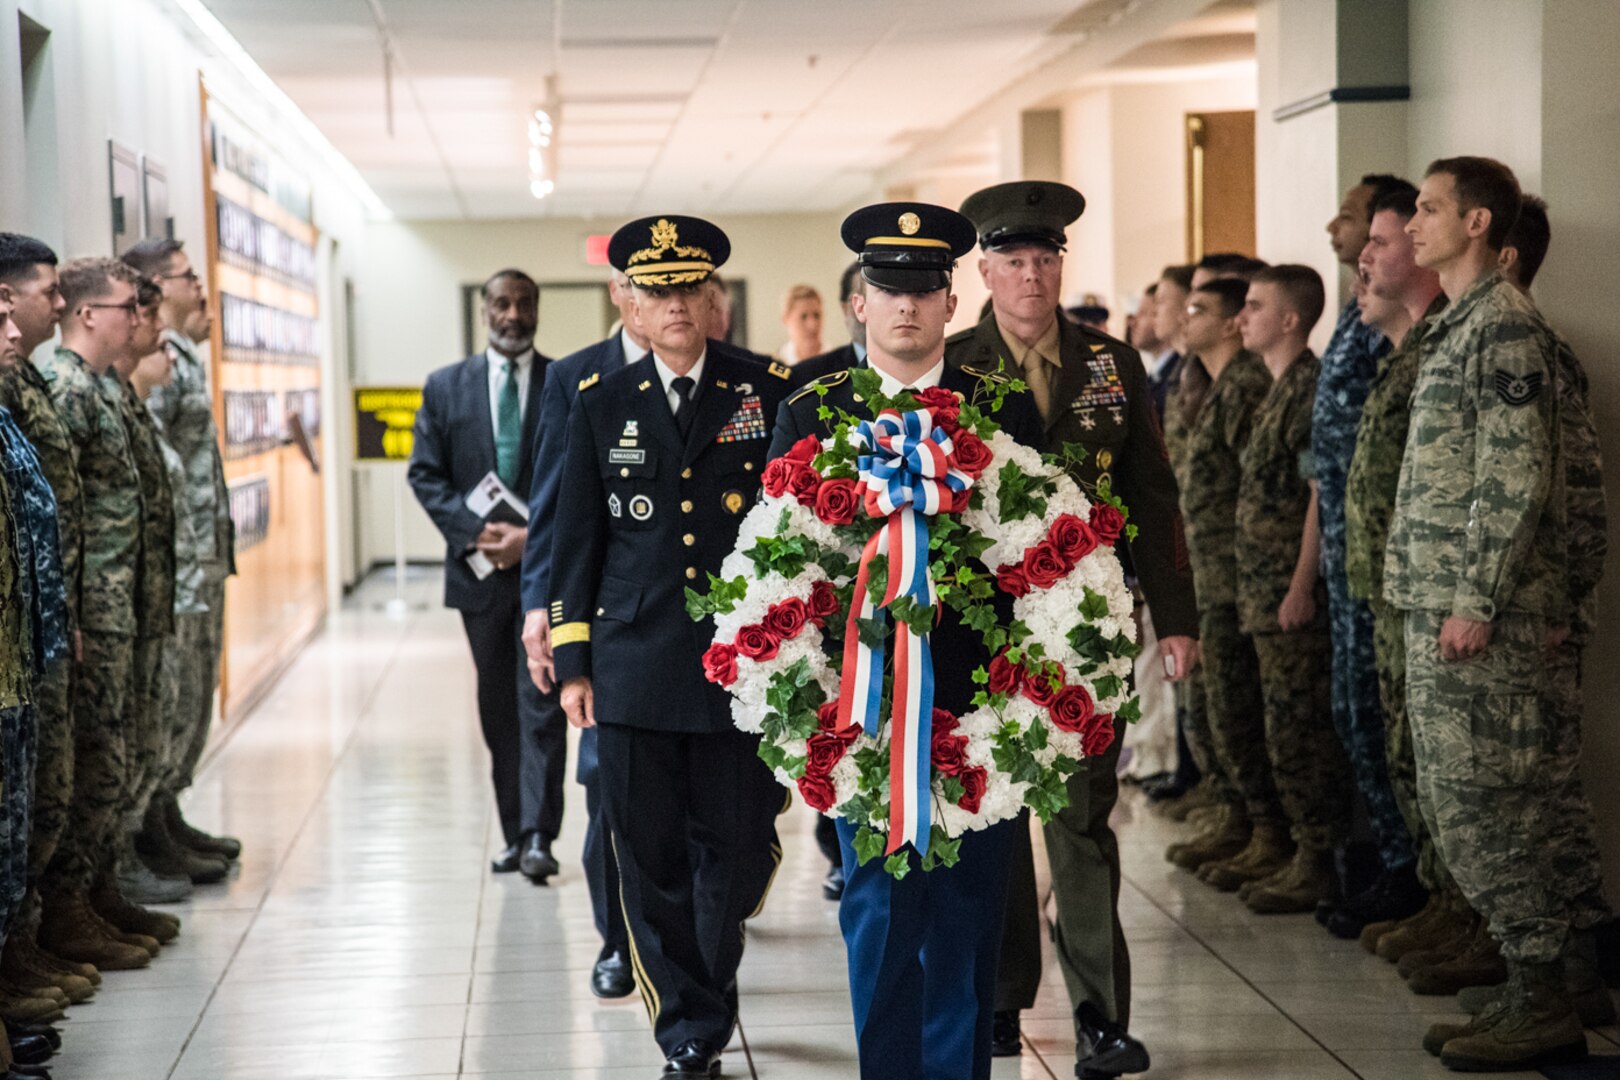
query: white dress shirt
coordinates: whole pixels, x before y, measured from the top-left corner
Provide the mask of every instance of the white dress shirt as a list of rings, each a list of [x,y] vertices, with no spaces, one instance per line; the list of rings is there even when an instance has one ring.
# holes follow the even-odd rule
[[[535,353],[531,347],[515,358],[509,358],[491,345],[486,350],[490,406],[493,431],[499,433],[499,403],[506,377],[505,369],[508,358],[513,361],[517,385],[520,421],[526,412],[528,401],[528,389]]]
[[[656,370],[664,389],[672,414],[677,410],[681,399],[679,394],[673,387],[673,380],[678,377],[655,352],[654,357]],[[697,361],[686,374],[697,384],[701,383],[702,374],[706,359],[706,348]],[[694,385],[693,393],[695,401],[696,385]]]
[[[649,350],[640,346],[631,338],[626,330],[621,329],[620,334],[621,343],[627,366],[636,363],[646,356]]]
[[[908,381],[899,381],[888,373],[875,365],[871,365],[873,370],[877,371],[880,376],[882,393],[889,397],[895,396],[908,387],[920,391],[940,385],[945,365],[944,356],[932,367],[921,375]]]

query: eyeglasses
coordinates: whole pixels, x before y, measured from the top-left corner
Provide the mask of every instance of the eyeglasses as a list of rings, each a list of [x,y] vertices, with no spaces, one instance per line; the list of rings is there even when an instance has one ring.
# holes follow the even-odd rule
[[[120,310],[124,312],[132,319],[138,316],[138,305],[135,299],[123,304],[89,303],[82,304],[81,307]]]
[[[199,276],[194,268],[181,273],[173,274],[162,274],[156,276],[161,280],[183,280],[194,283],[200,281]]]

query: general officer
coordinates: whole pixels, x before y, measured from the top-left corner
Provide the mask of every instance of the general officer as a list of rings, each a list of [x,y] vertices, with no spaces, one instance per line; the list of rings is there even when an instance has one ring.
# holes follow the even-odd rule
[[[551,571],[550,637],[564,708],[575,727],[596,726],[602,807],[618,861],[633,972],[672,1076],[714,1076],[737,1019],[736,972],[743,950],[743,921],[760,907],[780,857],[773,822],[785,796],[757,754],[758,738],[735,730],[725,690],[704,680],[701,656],[712,640],[712,621],[695,622],[686,614],[685,590],[717,573],[758,493],[771,418],[790,387],[788,367],[758,364],[708,348],[702,283],[729,256],[729,241],[719,228],[701,219],[668,214],[627,223],[610,239],[609,260],[631,280],[635,309],[652,351],[636,363],[585,382],[572,409],[558,494]],[[659,657],[657,678],[647,678],[648,657]]]
[[[839,919],[846,943],[861,1076],[889,1080],[981,1080],[989,1075],[996,964],[1013,836],[1027,833],[1027,820],[1022,817],[962,835],[959,865],[926,873],[916,868],[897,881],[877,858],[861,865],[852,847],[856,828],[844,819],[837,820],[846,881]],[[857,253],[867,288],[854,295],[854,311],[867,328],[867,366],[878,373],[885,396],[942,386],[969,400],[982,394],[988,380],[1006,380],[991,367],[953,366],[945,360],[944,327],[956,305],[949,288],[955,260],[973,249],[975,235],[970,221],[945,208],[921,203],[884,203],[857,210],[842,225],[843,242]],[[778,415],[771,454],[778,457],[805,435],[828,436],[842,412],[863,418],[871,415],[847,370],[826,375],[794,396]],[[981,639],[947,610],[930,638],[934,661],[936,707],[961,715],[969,709],[976,689],[970,674],[990,659]],[[1038,446],[1042,427],[1026,394],[1006,398],[996,419],[1011,437],[1028,446]],[[822,407],[833,409],[832,420],[820,418]]]
[[[1080,216],[1086,204],[1081,193],[1063,184],[1029,181],[995,185],[968,197],[961,209],[978,230],[983,280],[991,290],[992,310],[976,327],[949,338],[945,352],[950,363],[1016,367],[1030,387],[1045,424],[1043,450],[1056,451],[1073,442],[1086,448],[1086,459],[1071,466],[1071,475],[1088,492],[1104,486],[1123,498],[1140,535],[1119,553],[1146,596],[1172,679],[1186,678],[1198,662],[1198,623],[1177,495],[1143,364],[1137,351],[1118,339],[1061,318],[1058,305],[1066,227]],[[1120,876],[1118,846],[1107,819],[1119,795],[1115,769],[1123,739],[1117,735],[1108,753],[1074,775],[1068,785],[1070,805],[1043,829],[1059,909],[1054,941],[1076,1015],[1080,1066],[1102,1076],[1147,1068],[1147,1052],[1127,1035],[1130,997],[1129,958],[1117,911]],[[1018,1010],[1032,1006],[1040,976],[1039,917],[1028,834],[1018,837],[998,990],[998,1045],[1008,1053],[1018,1053]]]

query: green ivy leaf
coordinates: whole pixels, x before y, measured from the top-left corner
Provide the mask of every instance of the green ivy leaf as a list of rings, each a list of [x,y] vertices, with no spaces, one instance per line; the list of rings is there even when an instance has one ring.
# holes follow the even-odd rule
[[[885,862],[885,871],[897,881],[904,879],[911,870],[909,852],[903,849],[889,856]]]
[[[853,846],[859,863],[863,865],[881,854],[885,846],[883,835],[863,824],[857,831],[853,842]]]

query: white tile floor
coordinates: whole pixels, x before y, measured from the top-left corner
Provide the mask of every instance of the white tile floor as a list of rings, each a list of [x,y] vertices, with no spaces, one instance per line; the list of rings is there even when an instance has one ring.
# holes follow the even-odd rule
[[[201,890],[183,910],[185,932],[147,971],[111,974],[93,1002],[72,1010],[54,1074],[61,1080],[284,1080],[655,1077],[662,1062],[638,1001],[598,1004],[585,987],[597,946],[576,858],[584,820],[575,801],[559,848],[565,871],[557,886],[543,889],[486,870],[495,839],[483,752],[472,710],[472,673],[457,619],[437,608],[437,577],[424,576],[410,589],[420,608],[399,622],[372,606],[390,592],[383,584],[364,588],[210,762],[187,806],[193,821],[240,836],[247,846],[241,871],[228,885]],[[1323,933],[1306,916],[1262,919],[1163,862],[1168,827],[1126,801],[1118,818],[1128,882],[1121,901],[1135,963],[1135,1032],[1150,1045],[1156,1077],[1410,1080],[1447,1075],[1418,1046],[1426,1023],[1452,1014],[1452,1000],[1412,997],[1389,965]],[[810,816],[800,811],[784,821],[785,862],[764,915],[755,922],[741,980],[744,1035],[726,1054],[726,1075],[788,1080],[847,1080],[855,1075],[842,947],[833,906],[822,900]],[[1060,977],[1048,963],[1040,1003],[1026,1018],[1027,1049],[1021,1060],[997,1062],[996,1077],[1072,1077],[1072,1039]],[[1589,1036],[1594,1051],[1620,1055],[1620,1034],[1612,1028]]]

